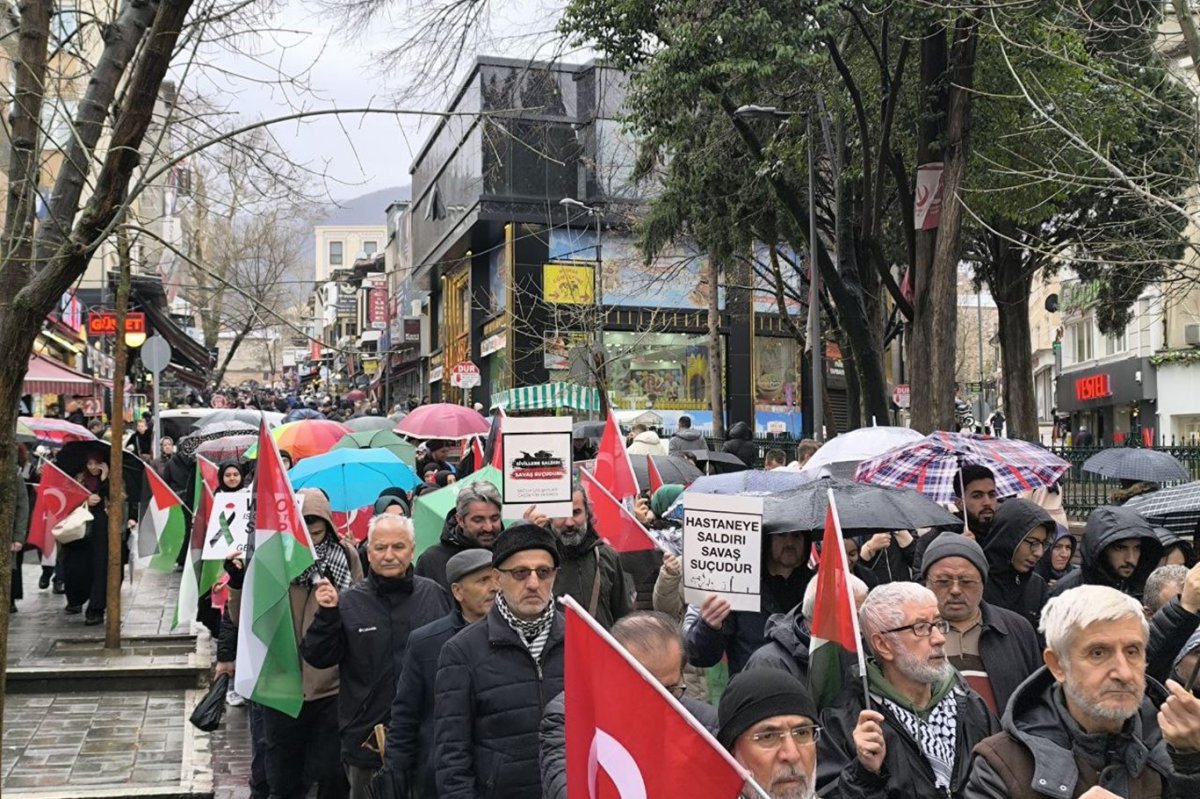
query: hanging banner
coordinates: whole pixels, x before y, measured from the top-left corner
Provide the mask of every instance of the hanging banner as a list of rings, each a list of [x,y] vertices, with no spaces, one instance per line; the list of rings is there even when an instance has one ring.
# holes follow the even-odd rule
[[[708,595],[715,594],[729,601],[733,611],[759,612],[763,557],[762,542],[763,498],[759,497],[701,494],[685,492],[683,496],[684,517],[683,530],[683,580],[686,602],[700,606]]]
[[[940,215],[943,199],[943,177],[944,165],[941,161],[919,165],[914,196],[914,229],[923,231],[937,229],[940,223]]]
[[[521,518],[529,505],[536,505],[540,512],[551,518],[567,518],[573,514],[572,495],[572,416],[550,417],[506,417],[501,428],[503,461],[503,513],[505,518]]]

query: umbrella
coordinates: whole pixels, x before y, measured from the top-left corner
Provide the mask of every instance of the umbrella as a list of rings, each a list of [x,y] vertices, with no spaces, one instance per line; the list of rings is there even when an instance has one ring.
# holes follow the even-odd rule
[[[1114,479],[1161,483],[1191,480],[1191,476],[1186,466],[1169,453],[1158,450],[1128,447],[1120,447],[1103,450],[1088,458],[1082,465],[1081,470]]]
[[[1137,512],[1152,524],[1161,525],[1175,532],[1190,535],[1194,534],[1200,524],[1200,480],[1166,488],[1137,496],[1129,501],[1123,506]]]
[[[630,461],[639,485],[643,488],[647,488],[650,482],[646,458],[652,457],[664,484],[689,484],[702,476],[702,472],[689,460],[681,456],[668,456],[658,455],[654,456],[630,454]],[[595,459],[575,461],[574,467],[586,469],[590,472],[594,471]]]
[[[242,421],[230,419],[223,421],[218,421],[179,440],[178,445],[178,450],[187,460],[194,460],[198,447],[205,442],[218,440],[223,438],[256,434],[258,429],[257,424],[252,424]]]
[[[408,491],[421,482],[411,467],[387,450],[339,449],[304,459],[290,470],[288,476],[294,488],[320,488],[328,495],[331,509],[338,511],[351,511],[373,503],[384,489],[395,486]]]
[[[587,439],[598,442],[603,435],[607,422],[603,420],[598,421],[583,421],[574,423],[571,436],[575,439]]]
[[[18,420],[15,431],[15,435],[17,443],[35,443],[37,439],[36,433],[27,425],[23,421]]]
[[[439,489],[421,495],[414,503],[412,515],[416,538],[416,551],[418,555],[426,549],[439,541],[446,517],[455,505],[459,491],[463,486],[480,481],[489,483],[502,491],[503,474],[494,467],[488,466],[456,482]]]
[[[349,433],[339,440],[333,449],[383,449],[389,451],[408,465],[415,467],[416,457],[416,449],[412,444],[389,430],[366,431]]]
[[[215,425],[231,422],[236,422],[248,425],[256,430],[265,414],[261,411],[253,409],[235,408],[228,408],[215,411],[202,419],[197,426],[197,430],[206,430]],[[272,427],[271,417],[267,417],[268,425]]]
[[[280,450],[287,450],[297,465],[303,459],[328,452],[350,431],[341,423],[323,419],[306,419],[286,423],[270,432]],[[246,452],[245,457],[252,459],[257,457],[257,446]]]
[[[295,408],[288,412],[283,418],[283,422],[286,423],[304,420],[324,420],[326,417],[317,410],[309,408]]]
[[[356,402],[365,399],[366,395],[362,390],[355,389],[348,392],[344,395],[344,399],[351,402]]]
[[[405,417],[394,429],[396,433],[418,439],[450,439],[459,440],[475,436],[486,436],[490,431],[490,421],[471,408],[447,403],[437,403],[420,406]]]
[[[384,430],[391,431],[397,423],[386,417],[378,416],[363,416],[351,418],[344,423],[349,429],[355,432],[367,431]]]
[[[911,530],[932,527],[961,528],[962,520],[946,510],[925,495],[913,490],[889,488],[833,478],[821,478],[789,492],[768,495],[764,500],[763,532],[768,533],[809,532],[823,529],[828,507],[828,489],[833,489],[840,523],[844,532],[852,534],[904,529]]]
[[[964,465],[980,465],[989,468],[994,474],[998,496],[1005,497],[1056,484],[1070,467],[1069,463],[1037,445],[1018,439],[999,438],[983,435],[937,431],[914,443],[895,448],[859,464],[855,476],[856,481],[887,487],[912,488],[939,502],[953,501],[953,481],[958,470]]]
[[[63,445],[54,458],[55,465],[68,475],[74,478],[83,473],[89,456],[98,456],[107,464],[111,459],[111,446],[108,442],[99,440],[71,441]],[[135,503],[140,502],[141,490],[146,463],[131,453],[125,452],[122,461],[122,471],[124,476],[126,499]]]
[[[257,433],[231,435],[201,442],[195,449],[195,454],[204,456],[214,463],[218,463],[228,460],[245,460],[247,451],[256,445],[258,438]]]
[[[710,450],[688,450],[685,457],[693,458],[699,465],[703,465],[707,474],[719,474],[747,470],[747,465],[742,460],[732,453]]]
[[[843,476],[838,472],[846,472],[845,477],[852,477],[856,465],[862,461],[879,455],[893,448],[921,440],[922,434],[909,428],[885,426],[861,428],[837,435],[822,445],[804,466],[804,471],[817,475],[825,467],[838,476]]]
[[[86,428],[62,419],[39,417],[19,417],[18,422],[23,423],[31,430],[38,440],[54,445],[61,445],[74,441],[97,441],[96,437]]]
[[[815,478],[807,473],[777,469],[772,471],[750,470],[698,477],[689,487],[690,491],[701,493],[732,495],[767,495],[796,489],[812,482]]]

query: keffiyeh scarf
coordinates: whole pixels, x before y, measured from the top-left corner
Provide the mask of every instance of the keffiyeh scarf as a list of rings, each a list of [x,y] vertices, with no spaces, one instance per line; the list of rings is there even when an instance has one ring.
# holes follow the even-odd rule
[[[957,717],[959,688],[946,694],[925,719],[885,697],[876,697],[883,702],[917,745],[925,756],[935,777],[935,784],[940,789],[949,789],[957,753]]]
[[[544,611],[537,618],[530,620],[519,619],[509,608],[503,594],[498,594],[495,601],[495,605],[501,615],[529,650],[535,662],[540,664],[542,655],[547,641],[554,617],[555,606],[553,601],[548,602]]]
[[[293,584],[312,586],[321,578],[327,577],[339,592],[349,587],[352,580],[352,574],[345,551],[335,536],[327,533],[320,543],[314,546],[314,564],[293,581]]]

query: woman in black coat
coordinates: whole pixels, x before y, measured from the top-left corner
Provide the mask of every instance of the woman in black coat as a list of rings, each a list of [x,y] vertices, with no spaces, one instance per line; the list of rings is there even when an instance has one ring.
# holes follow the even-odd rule
[[[67,603],[66,614],[80,614],[86,602],[85,624],[91,626],[101,624],[104,619],[107,597],[108,548],[108,525],[107,504],[109,467],[99,452],[88,456],[84,471],[74,478],[90,492],[85,504],[93,517],[83,538],[61,546]]]

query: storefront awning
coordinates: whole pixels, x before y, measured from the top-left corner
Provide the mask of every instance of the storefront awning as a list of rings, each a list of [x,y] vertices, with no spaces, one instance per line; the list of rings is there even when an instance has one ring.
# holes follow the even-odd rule
[[[518,388],[492,395],[491,408],[498,407],[510,412],[569,408],[588,411],[600,411],[599,392],[594,388],[589,388],[570,383],[560,382]]]
[[[37,394],[53,394],[77,396],[93,396],[98,386],[111,387],[106,382],[82,373],[34,352],[29,358],[27,374],[23,386],[24,393]]]

